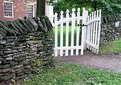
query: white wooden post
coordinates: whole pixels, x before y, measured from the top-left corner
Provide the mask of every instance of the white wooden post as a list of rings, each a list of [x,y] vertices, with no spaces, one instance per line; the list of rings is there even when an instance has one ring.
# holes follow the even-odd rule
[[[98,38],[97,40],[98,36],[98,26],[99,24],[97,20],[96,23],[96,36],[95,45],[97,45],[97,44]],[[96,13],[96,18],[100,17],[98,16],[99,14],[99,10],[97,10]]]
[[[90,26],[91,24],[90,29],[90,43],[92,43],[92,31],[93,25],[91,21]],[[93,14],[91,12],[90,17],[90,21],[94,20],[93,19]],[[92,50],[92,46],[90,44],[89,49]]]
[[[87,44],[89,39],[89,25],[87,25],[86,38],[86,47],[89,48],[89,45]],[[89,15],[87,18],[87,23],[89,20]]]
[[[86,34],[85,36],[86,30],[86,26],[83,26],[82,27],[82,31],[81,44],[81,55],[83,55],[85,44],[85,40],[86,36],[85,38]],[[83,8],[82,19],[82,24],[84,24],[85,25],[86,23],[88,12],[84,9],[86,8]]]
[[[97,45],[95,44],[96,38],[96,31],[97,25],[97,21],[95,21],[94,24],[95,28],[94,29],[94,36],[95,34],[94,39],[94,44]],[[93,17],[97,18],[97,11],[96,10],[94,14],[96,15]]]
[[[85,32],[84,37],[85,35],[84,40],[84,49],[85,51],[87,47],[86,44],[87,32],[87,26],[88,16],[88,12],[89,11],[85,10],[85,24],[83,25],[86,25],[84,30]]]
[[[76,38],[76,45],[78,48],[79,44],[79,40],[80,30],[80,26],[77,26],[77,28],[76,35],[77,33]],[[80,18],[79,20],[80,16],[80,8],[78,8],[77,11],[77,25],[81,24],[80,23]],[[79,50],[80,49],[76,48],[76,55],[79,55]]]
[[[94,21],[94,25],[93,32],[93,43],[95,46],[96,34],[96,21]],[[94,19],[96,19],[96,10],[94,13]],[[96,52],[96,49],[94,48],[93,47],[93,52],[97,53]]]
[[[95,26],[95,22],[96,21],[92,22],[92,42],[94,45],[94,34],[95,36],[94,32]],[[92,15],[92,20],[96,19],[95,18],[95,12],[93,12]],[[94,52],[94,46],[92,46],[92,52]]]
[[[66,23],[66,47],[68,48],[69,44],[69,21],[68,21]],[[67,8],[66,15],[66,16],[67,21],[69,18],[69,10]],[[68,56],[68,49],[67,50],[66,48],[66,52],[65,56]]]
[[[60,33],[60,48],[61,46],[60,52],[60,56],[63,56],[63,48],[62,50],[63,44],[63,11],[61,11],[60,22],[61,22]]]
[[[91,32],[92,24],[90,22],[90,29],[89,27],[90,31],[90,35],[89,42],[91,42]],[[89,21],[93,20],[92,19],[92,15],[90,13],[90,17]]]
[[[87,29],[87,44],[88,50],[90,47],[88,43],[90,42],[91,34],[91,24],[88,24]],[[88,19],[87,23],[88,22],[91,20],[91,15],[89,15],[87,21]]]
[[[91,43],[92,43],[93,31],[93,22],[91,22]],[[93,11],[91,15],[91,20],[93,20]],[[92,48],[91,47],[91,49],[92,49]]]
[[[89,42],[91,42],[91,41],[92,32],[91,34],[92,30],[91,27],[92,29],[92,23],[90,23],[90,29],[89,27],[90,33],[89,38]],[[92,15],[90,13],[90,17],[89,21],[93,20],[92,19]],[[91,46],[89,44],[89,48],[91,51]]]
[[[52,24],[53,24],[53,17],[54,13],[53,10],[53,6],[49,5],[46,5],[45,14],[49,19]]]
[[[72,20],[73,18],[72,22],[71,35],[71,45],[73,48],[74,44],[74,35],[75,23],[75,19],[74,21],[75,17],[75,8],[73,8],[72,11]],[[74,55],[74,51],[75,50],[71,49],[71,55]]]
[[[99,27],[98,31],[99,29],[98,36],[98,44],[97,47],[98,45],[97,53],[98,55],[99,51],[99,47],[100,41],[100,37],[101,25],[101,8],[99,11],[99,15],[98,15],[100,20],[99,21]]]
[[[59,47],[58,46],[58,31],[57,18],[57,13],[55,13],[55,48]],[[59,50],[55,49],[55,57],[59,56],[58,55],[58,51]]]
[[[92,26],[93,24],[92,29],[92,43],[94,43],[94,40],[93,42],[94,38],[94,30],[95,26],[94,28],[94,22],[92,22]],[[95,19],[94,16],[95,15],[93,11],[92,15],[92,19]]]

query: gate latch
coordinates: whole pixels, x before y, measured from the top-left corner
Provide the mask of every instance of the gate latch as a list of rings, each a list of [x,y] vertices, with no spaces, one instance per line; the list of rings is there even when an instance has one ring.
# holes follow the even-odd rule
[[[83,24],[78,24],[78,26],[84,27],[82,26],[88,26]]]

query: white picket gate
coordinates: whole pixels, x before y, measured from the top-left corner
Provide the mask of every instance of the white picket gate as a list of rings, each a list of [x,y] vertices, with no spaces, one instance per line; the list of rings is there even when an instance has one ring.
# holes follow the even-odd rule
[[[83,9],[82,16],[80,14],[80,8],[78,8],[77,11],[74,8],[70,13],[68,9],[66,12],[65,14],[64,12],[62,10],[59,16],[57,13],[55,13],[53,22],[54,21],[53,25],[54,25],[55,40],[54,55],[57,56],[69,56],[78,55],[82,55],[84,54],[84,50],[88,49],[92,51],[93,52],[98,53],[99,51],[99,43],[100,37],[101,21],[101,10],[96,10],[98,11],[92,12],[89,16],[87,10]],[[64,18],[64,13],[65,15],[65,17]]]

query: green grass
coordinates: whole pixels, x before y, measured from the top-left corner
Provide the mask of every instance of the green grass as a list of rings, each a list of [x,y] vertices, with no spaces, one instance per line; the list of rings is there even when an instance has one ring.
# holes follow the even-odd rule
[[[97,68],[84,67],[79,65],[69,64],[59,64],[58,66],[54,68],[50,68],[46,71],[40,72],[41,73],[31,78],[27,78],[23,81],[22,85],[121,85],[121,74],[112,72],[106,70],[96,69]]]
[[[110,42],[105,43],[100,46],[100,54],[108,54],[117,53],[115,54],[121,53],[121,39],[120,39],[118,40],[117,40]]]

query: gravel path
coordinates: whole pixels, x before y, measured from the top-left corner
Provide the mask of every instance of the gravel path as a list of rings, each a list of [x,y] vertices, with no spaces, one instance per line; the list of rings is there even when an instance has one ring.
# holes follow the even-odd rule
[[[115,71],[117,72],[121,72],[121,54],[117,55],[97,55],[89,53],[88,54],[81,56],[75,56],[61,57],[57,57],[56,60],[59,61],[67,63],[77,64],[81,64],[81,65],[93,67],[102,68]]]

